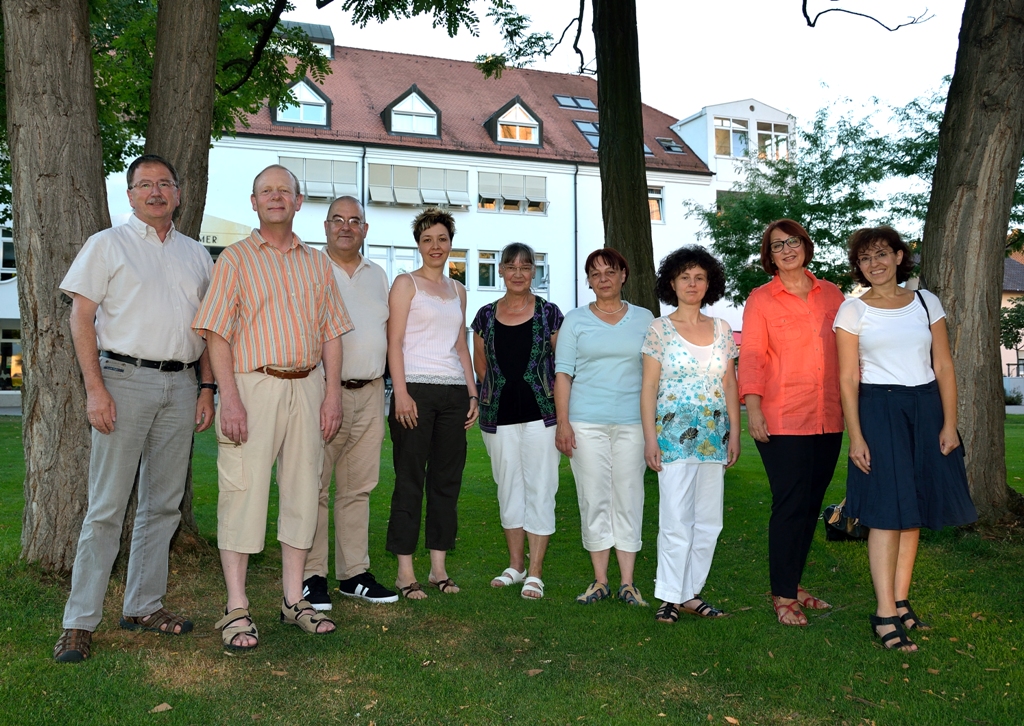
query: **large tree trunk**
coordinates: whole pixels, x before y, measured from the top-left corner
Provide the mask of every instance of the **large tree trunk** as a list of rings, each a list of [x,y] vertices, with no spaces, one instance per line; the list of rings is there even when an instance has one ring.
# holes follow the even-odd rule
[[[26,467],[21,556],[49,570],[68,571],[73,563],[78,535],[86,508],[90,435],[85,413],[85,394],[70,338],[69,305],[57,287],[86,237],[110,225],[95,102],[87,0],[6,0],[2,3],[5,33],[8,127],[12,173],[12,204],[24,362],[23,433]]]
[[[660,307],[655,292],[655,278],[643,139],[643,131],[638,42],[635,0],[593,0],[593,28],[596,50],[600,136],[598,149],[602,190],[602,207],[605,235],[605,246],[615,248],[623,254],[630,266],[630,275],[624,290],[624,298],[659,315]]]
[[[994,521],[1007,513],[1012,493],[1007,485],[1004,452],[1004,408],[999,349],[999,314],[1005,242],[1016,180],[1024,148],[1024,0],[967,0],[961,27],[958,54],[939,136],[939,151],[923,238],[922,285],[939,296],[945,308],[959,390],[958,420],[966,448],[971,494],[983,521]]]

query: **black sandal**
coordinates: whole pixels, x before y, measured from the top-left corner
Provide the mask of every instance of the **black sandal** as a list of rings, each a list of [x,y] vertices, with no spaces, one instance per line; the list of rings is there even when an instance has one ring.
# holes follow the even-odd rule
[[[718,618],[727,617],[727,613],[712,606],[701,598],[691,598],[700,602],[696,608],[690,609],[683,605],[682,610],[693,615],[703,618]]]
[[[655,613],[656,622],[673,623],[677,622],[679,615],[679,608],[676,604],[668,602],[664,602]]]
[[[908,646],[914,646],[915,644],[907,638],[901,620],[898,616],[882,617],[872,615],[868,617],[875,635],[880,639],[884,648],[890,650],[901,650]],[[878,632],[877,628],[887,625],[893,625],[895,629],[883,635]],[[902,652],[915,652],[905,650]]]
[[[904,608],[908,612],[898,616],[902,622],[903,626],[909,630],[932,630],[931,626],[919,618],[912,608],[908,600],[895,601],[896,609]],[[913,622],[908,624],[908,620]]]

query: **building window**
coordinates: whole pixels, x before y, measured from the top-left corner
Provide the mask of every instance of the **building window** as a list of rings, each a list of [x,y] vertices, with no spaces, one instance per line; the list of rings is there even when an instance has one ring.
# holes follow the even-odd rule
[[[0,257],[0,281],[7,280],[14,278],[16,273],[16,267],[13,236],[11,228],[0,228],[0,245],[2,245],[2,257]]]
[[[23,378],[21,338],[19,329],[2,329],[0,333],[0,390],[21,389]]]
[[[538,122],[517,103],[498,119],[498,141],[508,143],[539,144]]]
[[[281,156],[278,163],[291,171],[299,180],[301,193],[309,200],[332,200],[338,197],[347,195],[359,198],[358,163],[354,161],[331,160]]]
[[[597,107],[589,98],[583,97],[577,97],[565,95],[553,95],[556,101],[560,107],[565,108],[579,109],[591,111],[596,111]]]
[[[327,126],[327,100],[318,93],[306,81],[300,81],[289,90],[294,103],[283,110],[277,110],[275,120],[278,122]]]
[[[368,167],[369,195],[370,202],[376,204],[396,204],[442,206],[469,208],[471,201],[468,191],[468,171],[460,170],[371,163]]]
[[[762,159],[788,159],[788,139],[789,129],[788,124],[776,124],[765,122],[757,122],[758,156]]]
[[[498,278],[497,269],[499,253],[492,251],[478,251],[478,279],[477,283],[478,289],[496,289],[498,286]]]
[[[391,109],[391,132],[397,134],[405,133],[437,136],[437,113],[416,93],[412,93]]]
[[[590,145],[592,149],[597,149],[599,144],[599,122],[594,122],[574,120],[574,124],[584,136]]]
[[[726,156],[739,158],[747,156],[749,143],[748,136],[748,130],[749,122],[744,119],[722,118],[714,117],[715,133],[715,153],[719,156]]]
[[[507,213],[545,214],[549,204],[546,194],[546,177],[515,174],[503,174],[484,172],[479,172],[478,181],[478,209],[485,211],[499,211]]]
[[[659,187],[648,187],[648,195],[651,221],[660,223],[664,222],[663,213],[663,188]]]
[[[648,146],[646,143],[643,143],[643,148],[645,156],[653,156],[653,152]]]
[[[665,151],[669,153],[680,154],[684,154],[685,152],[681,145],[671,138],[660,137],[656,137],[656,140]]]
[[[532,287],[537,290],[548,290],[549,286],[549,272],[546,257],[546,253],[534,253],[535,261],[534,277],[532,283]]]
[[[451,279],[459,282],[465,286],[467,285],[467,259],[468,251],[454,249],[449,253],[448,264],[448,275]]]
[[[422,261],[418,249],[414,247],[403,247],[367,245],[366,249],[367,257],[378,264],[386,271],[389,283],[393,283],[397,276],[404,273],[409,273],[421,265]]]

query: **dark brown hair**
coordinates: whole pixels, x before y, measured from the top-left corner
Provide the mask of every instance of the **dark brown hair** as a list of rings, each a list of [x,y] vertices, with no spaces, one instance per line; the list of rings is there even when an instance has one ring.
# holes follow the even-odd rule
[[[590,253],[586,259],[584,267],[585,272],[588,277],[598,258],[606,265],[611,268],[624,271],[626,273],[625,280],[628,280],[629,272],[629,266],[625,258],[620,252],[613,248],[606,247],[597,249]]]
[[[848,245],[849,249],[848,256],[851,267],[851,274],[855,281],[862,285],[871,286],[870,282],[861,270],[857,261],[860,256],[874,246],[879,245],[887,245],[894,253],[903,252],[902,259],[896,270],[896,277],[897,283],[902,283],[910,279],[914,266],[913,256],[909,247],[892,227],[884,226],[857,229],[851,236]]]
[[[788,235],[800,238],[803,242],[804,254],[803,267],[807,266],[813,258],[814,250],[814,245],[807,232],[801,224],[791,219],[783,218],[770,223],[763,232],[761,246],[760,258],[761,266],[767,274],[773,276],[777,272],[777,267],[772,257],[771,246],[771,235],[777,228]]]
[[[725,274],[722,264],[701,245],[687,245],[671,253],[662,260],[657,273],[656,294],[661,301],[669,305],[678,306],[678,299],[673,287],[674,280],[684,272],[692,268],[702,268],[707,275],[708,286],[700,307],[712,305],[724,296],[726,285]]]
[[[449,239],[453,241],[455,234],[455,222],[453,216],[449,213],[438,208],[428,208],[416,216],[412,224],[412,228],[415,241],[418,245],[422,232],[438,224],[444,225],[448,232]]]

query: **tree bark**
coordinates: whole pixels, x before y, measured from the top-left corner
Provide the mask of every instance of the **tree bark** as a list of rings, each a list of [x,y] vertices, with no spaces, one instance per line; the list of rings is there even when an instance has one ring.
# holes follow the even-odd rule
[[[999,349],[999,317],[1004,251],[1014,188],[1024,148],[1024,0],[967,0],[960,32],[960,44],[939,137],[939,149],[922,245],[922,284],[939,296],[945,309],[959,390],[958,422],[964,438],[971,494],[983,522],[992,522],[1007,514],[1011,500],[1016,496],[1007,485],[1005,463],[1004,408]]]
[[[12,205],[24,363],[23,434],[26,467],[21,556],[49,570],[63,572],[72,568],[81,523],[86,509],[90,434],[85,412],[85,393],[70,336],[68,302],[57,287],[87,237],[110,225],[95,101],[87,0],[7,0],[1,4],[4,16],[8,130],[12,168]]]
[[[655,316],[660,315],[660,306],[655,293],[655,276],[643,139],[643,126],[636,10],[635,0],[593,0],[593,30],[595,39],[598,83],[598,104],[600,131],[598,151],[602,192],[602,207],[606,245],[621,252],[630,266],[630,274],[623,292],[624,298],[637,305],[649,308]]]

